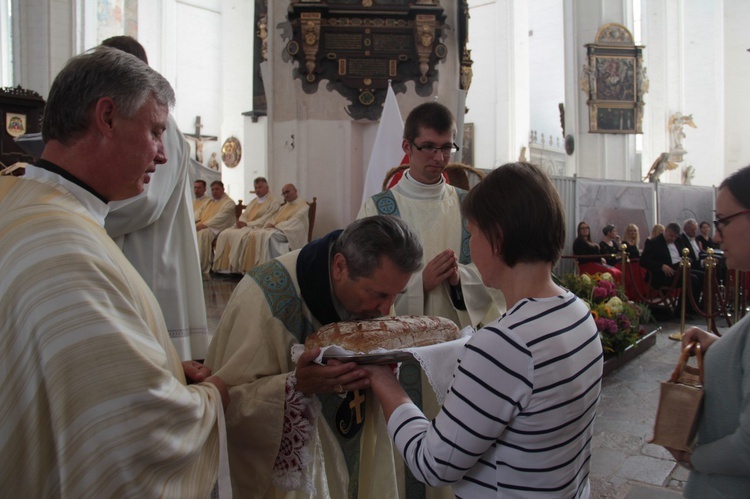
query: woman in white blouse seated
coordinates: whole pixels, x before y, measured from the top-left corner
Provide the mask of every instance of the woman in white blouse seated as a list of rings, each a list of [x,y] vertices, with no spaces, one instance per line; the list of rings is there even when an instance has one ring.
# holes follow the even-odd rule
[[[563,250],[565,238],[565,217],[558,193],[546,174],[538,167],[524,163],[510,163],[495,170],[469,192],[461,208],[469,221],[471,255],[486,285],[501,289],[508,303],[508,312],[471,336],[455,368],[454,379],[439,415],[430,423],[409,398],[387,366],[368,366],[375,395],[380,399],[391,436],[416,479],[434,486],[452,484],[456,497],[589,497],[590,447],[602,375],[602,350],[594,320],[585,304],[572,293],[554,284],[550,271]]]

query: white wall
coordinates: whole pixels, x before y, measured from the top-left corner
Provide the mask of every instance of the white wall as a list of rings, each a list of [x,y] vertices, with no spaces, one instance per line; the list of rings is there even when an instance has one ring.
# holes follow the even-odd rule
[[[473,82],[466,98],[466,105],[469,109],[464,122],[475,124],[474,154],[476,167],[489,169],[518,158],[522,147],[527,147],[530,127],[529,42],[529,7],[525,0],[469,0],[470,11],[469,44],[473,61]]]
[[[724,134],[723,149],[724,153],[723,174],[728,174],[750,164],[750,107],[750,100],[747,96],[750,79],[750,42],[747,35],[750,22],[750,3],[746,0],[724,0],[724,43],[723,47],[724,65],[720,70],[724,76]],[[721,163],[707,158],[706,170],[722,172]],[[717,184],[718,180],[714,177],[711,184]]]
[[[563,139],[558,104],[565,102],[564,57],[564,35],[563,2],[559,0],[535,0],[529,3],[529,82],[530,130],[536,130],[540,138],[542,133],[546,138],[550,137]]]

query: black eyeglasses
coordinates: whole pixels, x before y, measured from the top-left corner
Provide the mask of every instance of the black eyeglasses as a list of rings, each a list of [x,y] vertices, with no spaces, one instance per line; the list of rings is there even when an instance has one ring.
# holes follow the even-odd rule
[[[441,147],[438,147],[430,144],[421,146],[418,145],[412,141],[412,145],[419,151],[432,156],[436,156],[439,150],[443,156],[443,157],[447,157],[459,151],[460,149],[455,143]]]
[[[728,225],[730,220],[741,215],[745,214],[750,213],[750,208],[742,211],[720,218],[714,220],[713,222],[714,226],[718,232],[722,233],[724,227]]]

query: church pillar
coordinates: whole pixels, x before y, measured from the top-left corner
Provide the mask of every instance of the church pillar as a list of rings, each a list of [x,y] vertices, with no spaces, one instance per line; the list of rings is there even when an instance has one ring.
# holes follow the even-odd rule
[[[519,0],[497,0],[493,2],[477,4],[471,7],[470,14],[469,47],[472,52],[474,78],[467,97],[469,111],[465,121],[475,123],[474,152],[474,166],[487,169],[518,159],[522,148],[528,146],[530,125],[529,58],[529,8],[526,1]],[[528,150],[525,157],[530,157]]]
[[[15,84],[37,92],[46,99],[52,81],[68,59],[76,54],[76,2],[72,0],[61,0],[57,1],[41,0],[32,2],[17,0],[12,0],[13,16],[13,28],[14,72]]]
[[[635,134],[611,134],[589,133],[589,111],[586,94],[581,91],[579,84],[583,65],[587,62],[587,51],[585,45],[594,42],[596,34],[600,27],[609,23],[622,24],[632,31],[632,12],[630,0],[564,0],[566,108],[566,134],[573,136],[575,143],[575,153],[567,157],[566,166],[566,174],[592,178],[599,178],[615,180],[636,180],[634,172],[639,172],[635,150]],[[648,102],[649,94],[645,96]]]
[[[228,169],[220,159],[223,180],[227,188],[228,195],[236,200],[241,199],[246,203],[255,197],[248,193],[253,189],[252,179],[258,176],[266,176],[266,159],[259,153],[263,148],[263,142],[246,129],[246,120],[242,113],[252,109],[253,41],[254,33],[254,2],[243,0],[223,0],[221,4],[221,51],[223,52],[220,83],[221,93],[221,130],[218,147],[220,156],[221,143],[231,136],[235,137],[241,142],[242,154],[238,167]],[[272,184],[275,193],[281,189]]]

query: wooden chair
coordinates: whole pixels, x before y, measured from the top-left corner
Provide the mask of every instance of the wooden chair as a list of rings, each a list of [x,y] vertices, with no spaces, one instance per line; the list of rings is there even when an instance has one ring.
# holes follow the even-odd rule
[[[308,202],[309,207],[308,214],[309,227],[308,232],[308,240],[307,238],[308,243],[312,241],[313,230],[315,221],[317,206],[317,197],[313,197],[312,202]]]
[[[486,176],[484,172],[469,165],[461,163],[449,163],[446,167],[445,171],[447,175],[449,184],[455,187],[468,191]]]
[[[392,168],[387,172],[382,185],[382,189],[383,191],[387,190],[389,184],[394,175],[405,170],[409,168],[409,164],[404,164]]]

